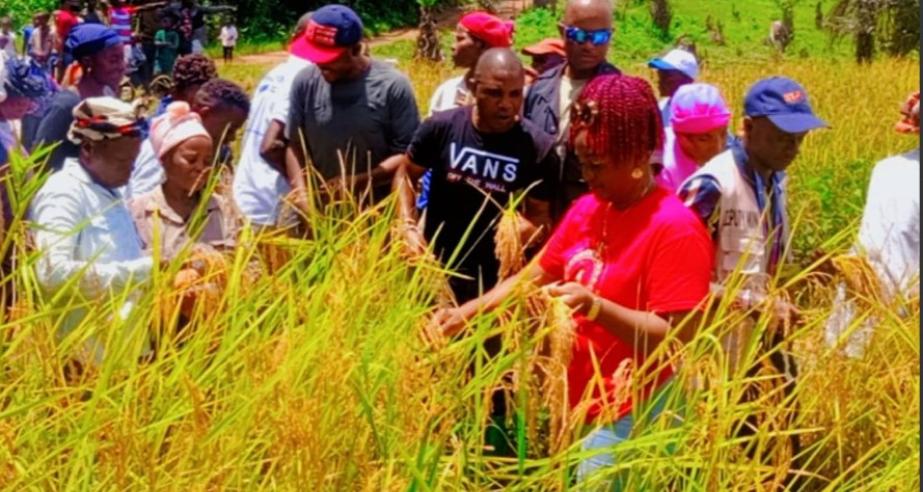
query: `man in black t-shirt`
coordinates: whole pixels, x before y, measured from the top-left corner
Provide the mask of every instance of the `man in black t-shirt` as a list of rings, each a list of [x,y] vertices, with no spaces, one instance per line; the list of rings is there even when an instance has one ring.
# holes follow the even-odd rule
[[[394,186],[400,194],[400,208],[411,243],[422,243],[416,224],[416,209],[414,205],[413,184],[427,169],[432,171],[425,226],[421,236],[433,244],[435,252],[448,267],[469,278],[452,278],[450,283],[458,302],[465,302],[492,288],[497,281],[499,264],[494,252],[495,227],[504,209],[517,193],[526,192],[524,216],[534,225],[547,228],[550,224],[548,201],[551,195],[549,178],[559,164],[552,137],[519,116],[523,98],[524,70],[516,55],[507,48],[495,48],[486,51],[478,61],[472,80],[468,81],[476,102],[474,107],[464,107],[438,113],[423,123],[415,134],[406,153],[392,158],[382,164],[380,172],[394,173]]]

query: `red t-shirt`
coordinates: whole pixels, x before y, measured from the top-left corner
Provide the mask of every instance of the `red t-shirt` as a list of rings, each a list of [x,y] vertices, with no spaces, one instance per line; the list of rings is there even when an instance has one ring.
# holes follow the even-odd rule
[[[659,187],[628,210],[618,210],[589,193],[575,202],[551,237],[539,264],[547,273],[566,282],[576,281],[589,288],[596,294],[627,308],[665,314],[697,309],[708,294],[714,254],[711,239],[700,220],[671,193]],[[577,328],[571,363],[568,368],[569,401],[572,407],[580,403],[588,386],[592,387],[587,421],[595,420],[607,404],[612,405],[618,391],[625,391],[612,376],[624,359],[633,359],[636,370],[643,365],[645,357],[640,350],[636,353],[633,340],[624,340],[579,314],[574,316]],[[645,389],[640,397],[645,398],[673,373],[671,368],[664,368]],[[632,405],[630,397],[617,411],[617,419],[631,412]],[[599,365],[599,377],[593,367]]]
[[[70,31],[79,21],[77,15],[68,10],[57,10],[55,17],[55,33],[57,37],[58,49],[61,50],[66,39]]]

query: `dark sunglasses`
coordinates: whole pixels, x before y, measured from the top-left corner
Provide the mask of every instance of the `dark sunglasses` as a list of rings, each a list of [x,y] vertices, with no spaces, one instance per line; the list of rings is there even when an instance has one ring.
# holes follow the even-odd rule
[[[588,31],[577,27],[560,24],[558,25],[563,29],[567,39],[578,44],[583,44],[589,41],[592,45],[597,46],[603,45],[610,41],[612,34],[612,29],[603,29]]]

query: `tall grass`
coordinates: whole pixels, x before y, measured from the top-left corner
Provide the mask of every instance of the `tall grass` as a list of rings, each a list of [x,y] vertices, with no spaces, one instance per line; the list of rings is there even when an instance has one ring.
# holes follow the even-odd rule
[[[11,276],[19,294],[15,307],[0,326],[0,484],[5,490],[264,489],[295,490],[476,490],[504,487],[514,490],[561,490],[572,488],[572,465],[589,454],[579,450],[584,429],[578,410],[563,417],[561,402],[548,393],[547,352],[540,347],[554,332],[553,320],[531,318],[526,287],[503,311],[475,319],[464,337],[433,349],[419,335],[440,296],[445,272],[432,263],[407,261],[392,236],[393,202],[360,211],[347,199],[307,218],[313,233],[310,240],[257,237],[246,230],[240,246],[228,260],[220,296],[200,306],[181,342],[166,329],[154,360],[138,364],[142,334],[113,319],[113,302],[90,302],[88,320],[63,341],[54,336],[63,305],[79,299],[50,303],[38,291],[33,273],[36,255],[23,240],[25,205],[42,181],[23,172],[32,163],[16,158],[10,185],[17,216],[5,238],[17,252],[18,266]],[[784,341],[802,369],[789,397],[779,392],[779,376],[771,371],[752,377],[728,369],[715,340],[742,317],[719,305],[716,321],[700,328],[697,337],[684,348],[668,340],[650,364],[680,364],[667,416],[637,430],[635,438],[618,448],[620,464],[593,477],[585,489],[621,473],[630,490],[767,490],[787,479],[793,488],[816,490],[916,490],[919,485],[919,302],[909,302],[902,317],[894,306],[871,300],[860,315],[878,318],[873,342],[862,359],[848,359],[823,344],[823,324],[831,310],[834,280],[809,268],[799,268],[776,280],[774,289],[787,292],[805,311],[805,325],[790,330]],[[892,61],[861,68],[813,61],[809,64],[787,63],[773,68],[797,78],[808,88],[816,108],[835,128],[810,137],[793,171],[791,202],[797,250],[842,251],[851,240],[871,162],[918,143],[890,135],[898,100],[918,82],[911,63]],[[512,392],[516,458],[494,458],[482,448],[490,391],[505,387]],[[128,323],[137,326],[171,326],[168,296],[175,294],[170,274],[156,275]],[[65,378],[64,366],[91,333],[107,340],[107,359],[78,378]],[[743,89],[768,67],[743,66],[707,73],[738,106]],[[288,263],[273,275],[243,275],[267,243],[291,255]],[[409,72],[422,102],[445,73],[440,69],[415,65]],[[480,344],[494,333],[512,341],[497,358],[485,361]],[[741,419],[754,413],[762,419],[751,437],[734,437]],[[766,385],[764,397],[749,404],[738,403],[747,386]],[[622,375],[633,389],[643,383],[649,368],[633,368]],[[551,421],[564,422],[564,440],[550,444]],[[752,364],[766,357],[767,351],[753,344],[744,359]],[[798,435],[803,451],[793,460],[787,444],[789,435]],[[767,319],[756,319],[756,332],[765,332]]]

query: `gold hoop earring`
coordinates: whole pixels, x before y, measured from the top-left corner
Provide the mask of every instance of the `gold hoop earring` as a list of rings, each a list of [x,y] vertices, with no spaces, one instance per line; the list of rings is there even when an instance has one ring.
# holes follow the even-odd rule
[[[642,178],[643,176],[643,171],[640,167],[636,167],[632,172],[631,175],[632,179],[638,180]]]

